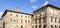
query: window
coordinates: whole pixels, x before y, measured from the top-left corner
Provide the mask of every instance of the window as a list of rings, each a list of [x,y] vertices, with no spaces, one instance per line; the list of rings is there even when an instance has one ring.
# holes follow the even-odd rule
[[[46,19],[46,17],[43,17],[43,23],[45,23]]]
[[[55,27],[56,28],[57,28],[56,24]]]
[[[60,28],[60,26],[58,27]]]
[[[28,22],[29,23],[30,23],[29,19]]]
[[[53,21],[53,17],[51,17],[51,23]]]
[[[30,18],[30,16],[27,17]]]
[[[34,27],[37,28],[37,25]]]
[[[18,17],[18,14],[15,16]]]
[[[27,20],[25,20],[25,23],[27,23]]]
[[[5,28],[5,22],[3,22],[3,28]]]
[[[2,28],[1,25],[0,28]]]
[[[16,22],[16,20],[14,18],[13,21],[14,25]]]
[[[24,17],[27,18],[27,16]]]
[[[34,25],[31,27],[34,28]]]
[[[57,18],[56,16],[55,21],[56,23]]]
[[[59,22],[60,24],[60,20],[59,18]]]
[[[56,23],[56,18],[55,21]]]
[[[21,17],[23,17],[22,14]]]
[[[9,15],[12,16],[12,14]]]
[[[53,25],[51,25],[51,28],[53,28]]]
[[[37,20],[35,18],[35,23],[37,23]]]
[[[21,20],[21,23],[23,23],[23,20]]]
[[[44,25],[44,28],[46,28],[46,25]]]
[[[40,13],[38,13],[37,16],[37,18],[40,18]]]
[[[39,28],[41,28],[41,25],[39,25]]]
[[[7,24],[7,21],[5,21],[5,24]]]
[[[39,15],[41,14],[37,14],[37,17],[41,16]]]
[[[39,23],[41,23],[41,17],[39,20]]]
[[[21,28],[23,28],[23,25],[21,25]]]

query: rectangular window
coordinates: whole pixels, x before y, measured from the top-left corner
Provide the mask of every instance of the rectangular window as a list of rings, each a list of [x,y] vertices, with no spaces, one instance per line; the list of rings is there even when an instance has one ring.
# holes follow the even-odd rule
[[[58,27],[60,28],[60,26]]]
[[[46,19],[46,17],[43,17],[43,23],[45,23]]]
[[[39,25],[39,28],[41,28],[41,25]]]
[[[46,28],[46,25],[44,25],[44,28]]]
[[[34,27],[37,28],[37,25]]]
[[[59,22],[60,24],[60,20],[59,18]]]
[[[51,28],[53,28],[53,25],[51,25]]]
[[[53,19],[51,16],[51,21],[52,23]]]
[[[37,23],[37,20],[35,18],[35,23]]]
[[[12,24],[16,24],[16,20],[14,18],[12,22],[14,23]]]
[[[21,17],[23,17],[22,14]]]
[[[45,23],[45,19],[43,19],[43,23]]]
[[[34,25],[31,27],[34,28]]]
[[[55,21],[56,23],[56,19],[55,17]]]
[[[23,23],[23,20],[21,20],[21,23]]]
[[[27,20],[25,20],[25,23],[27,23]]]
[[[21,25],[21,28],[23,28],[23,25]]]
[[[15,16],[18,17],[18,14]]]
[[[39,23],[41,23],[41,19],[39,19]]]
[[[28,22],[29,23],[30,23],[29,19]]]
[[[12,16],[12,14],[9,15]]]
[[[30,18],[30,16],[27,17]]]
[[[55,27],[56,28],[57,28],[56,24]]]

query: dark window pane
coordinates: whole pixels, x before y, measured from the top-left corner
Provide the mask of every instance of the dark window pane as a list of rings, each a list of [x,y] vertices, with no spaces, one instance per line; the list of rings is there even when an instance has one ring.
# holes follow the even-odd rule
[[[37,25],[34,27],[37,28]]]
[[[23,28],[22,24],[21,27],[22,28]]]
[[[52,24],[51,27],[52,28],[53,28]]]
[[[44,28],[46,28],[46,25],[44,25]]]
[[[12,16],[12,14],[9,15]]]
[[[60,24],[60,20],[59,18],[59,22]]]
[[[41,28],[41,25],[39,25],[39,28]]]
[[[18,17],[18,13],[16,16]]]

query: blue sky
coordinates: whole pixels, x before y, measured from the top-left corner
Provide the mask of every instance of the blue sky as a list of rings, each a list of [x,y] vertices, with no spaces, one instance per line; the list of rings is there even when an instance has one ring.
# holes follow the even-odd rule
[[[45,4],[48,3],[56,6],[60,8],[60,0],[0,0],[0,16],[3,14],[6,9],[10,10],[14,10],[14,9],[17,5],[19,9],[19,12],[22,12],[31,13],[35,10],[41,7]],[[47,1],[49,2],[46,2]]]

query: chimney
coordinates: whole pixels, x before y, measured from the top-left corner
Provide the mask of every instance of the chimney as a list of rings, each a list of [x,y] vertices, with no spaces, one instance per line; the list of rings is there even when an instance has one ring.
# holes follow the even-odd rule
[[[16,11],[18,12],[18,7],[16,5],[15,10]]]

